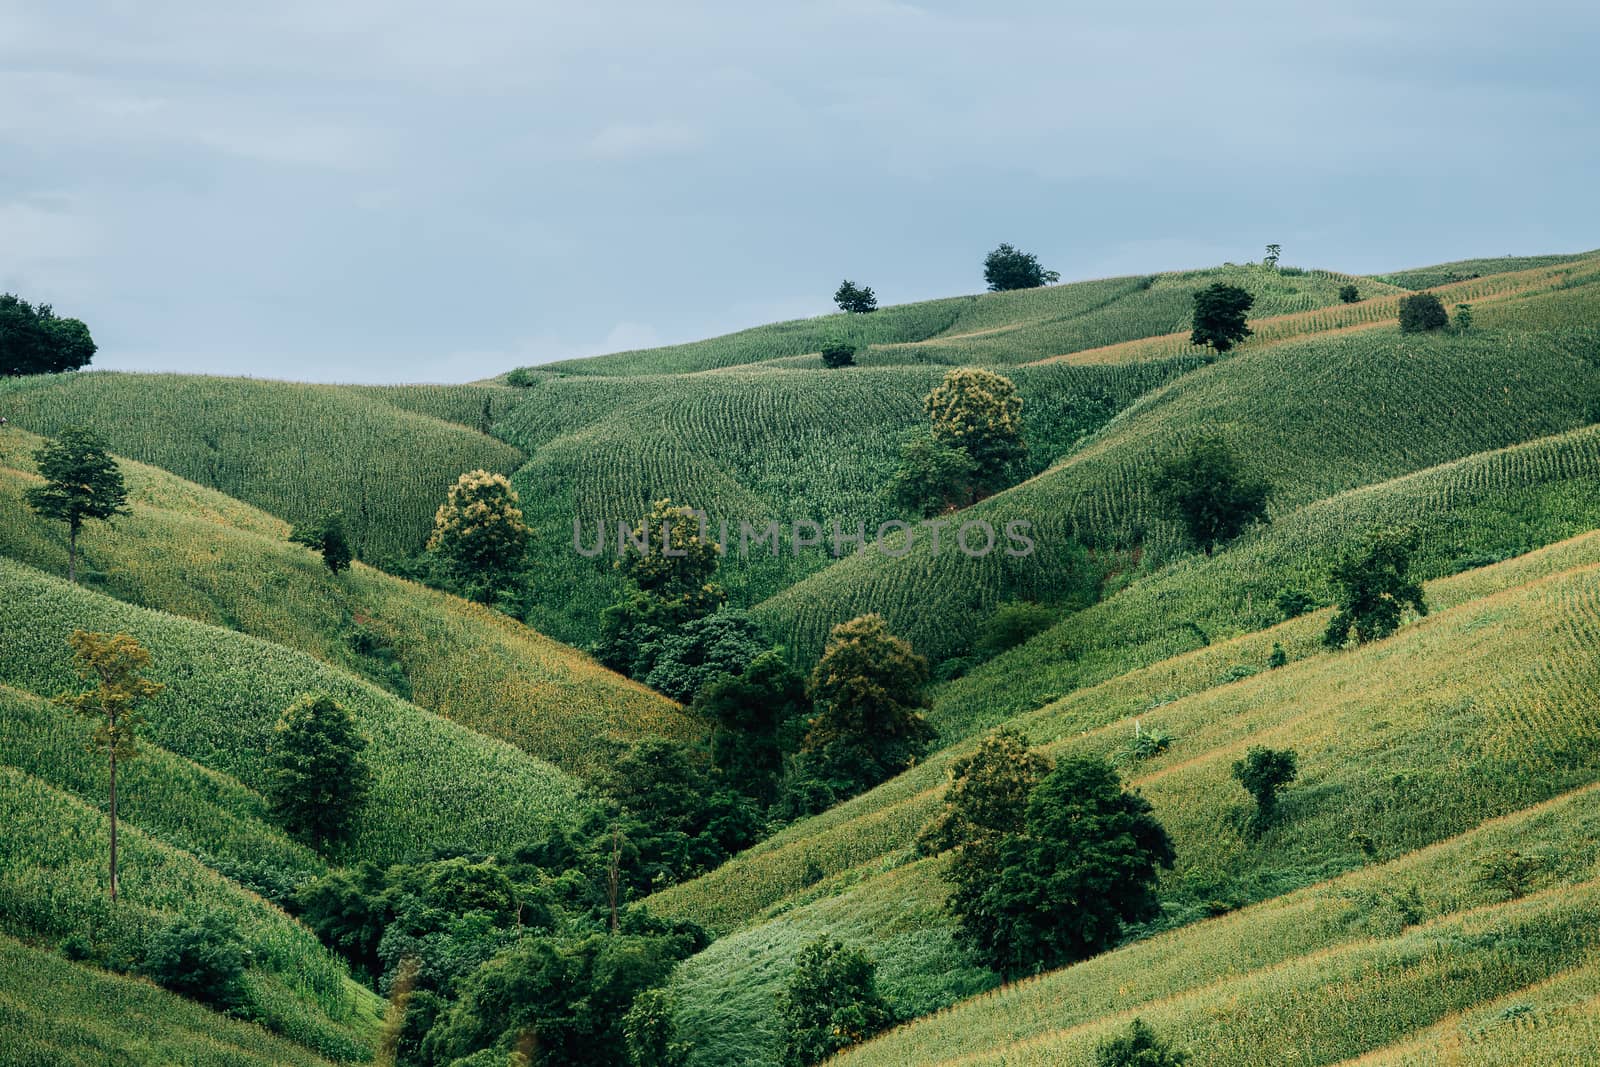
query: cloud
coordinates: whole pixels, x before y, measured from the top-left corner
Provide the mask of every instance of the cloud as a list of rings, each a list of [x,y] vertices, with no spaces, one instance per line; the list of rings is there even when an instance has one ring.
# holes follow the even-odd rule
[[[607,126],[592,136],[584,146],[584,154],[592,158],[614,160],[679,153],[696,149],[706,143],[706,137],[700,129],[673,120],[661,120],[645,123],[620,123]]]

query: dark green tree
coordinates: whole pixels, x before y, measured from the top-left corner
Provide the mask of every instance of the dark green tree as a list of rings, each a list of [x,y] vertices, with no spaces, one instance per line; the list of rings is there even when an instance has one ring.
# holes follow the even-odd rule
[[[1439,297],[1431,293],[1417,293],[1402,298],[1399,303],[1399,320],[1400,328],[1403,333],[1425,332],[1442,329],[1448,325],[1448,315]]]
[[[1136,1018],[1125,1032],[1104,1040],[1095,1049],[1095,1067],[1182,1067],[1190,1061],[1187,1054],[1173,1049],[1169,1043],[1162,1039],[1140,1019]]]
[[[77,538],[84,523],[89,520],[108,521],[118,515],[128,514],[126,487],[119,467],[107,452],[101,439],[93,432],[80,428],[67,428],[33,455],[44,484],[27,489],[24,497],[32,510],[42,517],[66,522],[69,534],[69,581],[76,582]]]
[[[0,376],[14,376],[71,371],[88,365],[97,349],[86,325],[78,319],[58,318],[48,304],[35,307],[13,294],[0,294]]]
[[[1341,286],[1338,294],[1341,301],[1347,304],[1352,304],[1360,301],[1360,295],[1357,285],[1352,283],[1348,283]]]
[[[1105,760],[1088,756],[1065,757],[1030,793],[1023,832],[1006,835],[995,847],[993,864],[973,865],[955,885],[948,904],[959,920],[958,935],[999,972],[1014,977],[1084,959],[1115,945],[1126,924],[1150,920],[1161,912],[1156,892],[1157,867],[1170,867],[1175,857],[1171,841],[1144,798],[1123,789],[1115,771]]]
[[[918,517],[929,518],[965,504],[973,498],[978,466],[966,449],[943,442],[926,433],[917,433],[908,438],[902,447],[900,465],[889,487],[889,494],[895,505]]]
[[[1455,310],[1454,328],[1458,331],[1465,332],[1471,330],[1473,319],[1473,311],[1470,303],[1457,303]]]
[[[823,936],[807,945],[797,954],[794,971],[779,998],[778,1019],[782,1034],[781,1063],[786,1067],[809,1067],[892,1026],[896,1013],[876,989],[876,965],[859,950]]]
[[[326,851],[346,840],[369,790],[371,776],[363,755],[367,742],[358,731],[355,719],[343,706],[325,695],[307,695],[285,710],[276,725],[271,749],[267,796],[274,814],[288,832]]]
[[[244,949],[233,922],[222,914],[208,913],[197,919],[179,915],[154,932],[145,946],[141,970],[154,981],[171,991],[225,1010],[243,1005],[249,999],[244,979],[246,961]]]
[[[1239,287],[1217,282],[1194,294],[1193,322],[1190,343],[1197,346],[1209,346],[1219,353],[1226,353],[1253,333],[1246,323],[1246,316],[1255,301],[1250,293]]]
[[[678,631],[662,637],[651,652],[653,665],[644,679],[648,685],[674,700],[685,703],[690,702],[705,684],[722,674],[740,675],[754,658],[771,647],[747,612],[737,609],[724,609],[687,623]]]
[[[632,587],[622,600],[601,612],[601,638],[595,650],[604,664],[642,681],[653,668],[658,643],[692,621],[718,610],[727,598],[722,588],[713,582],[721,551],[705,526],[703,513],[665,498],[655,502],[649,515],[642,519],[623,543],[623,555],[614,564]]]
[[[834,301],[841,311],[849,313],[869,313],[877,310],[877,302],[873,290],[869,287],[855,285],[852,281],[846,279],[841,283],[834,296]]]
[[[1257,745],[1248,750],[1246,756],[1234,762],[1231,771],[1232,777],[1240,783],[1256,802],[1256,810],[1253,817],[1253,827],[1259,831],[1268,827],[1277,819],[1279,791],[1294,781],[1298,772],[1298,756],[1294,750],[1277,750]]]
[[[832,369],[855,365],[856,346],[847,340],[836,338],[825,341],[820,350],[820,356],[825,366]]]
[[[1422,616],[1428,612],[1421,585],[1409,576],[1410,560],[1419,540],[1414,530],[1388,528],[1375,531],[1360,548],[1345,553],[1333,567],[1330,576],[1338,609],[1323,638],[1329,648],[1343,647],[1353,632],[1358,644],[1389,637],[1397,630],[1407,606]]]
[[[973,867],[971,877],[981,878],[981,868],[992,869],[995,847],[1007,836],[1024,832],[1029,799],[1035,787],[1054,767],[1051,758],[1030,748],[1026,737],[1014,729],[1002,728],[983,737],[972,754],[953,761],[947,771],[948,782],[941,810],[919,834],[918,848],[930,854],[956,849],[955,866]],[[959,882],[968,877],[965,871],[953,878]]]
[[[289,540],[320,554],[325,565],[332,575],[337,576],[341,571],[349,568],[353,557],[342,516],[335,512],[313,523],[294,527]]]
[[[1270,269],[1276,269],[1278,263],[1281,256],[1281,245],[1276,243],[1271,243],[1266,246],[1265,255],[1263,260],[1263,264]]]
[[[1056,612],[1043,605],[1025,601],[1010,601],[999,604],[980,632],[974,646],[978,653],[985,656],[995,656],[1021,644],[1052,626],[1057,618]]]
[[[1003,243],[987,255],[984,264],[984,275],[989,291],[994,292],[1035,288],[1056,283],[1060,279],[1057,272],[1044,269],[1035,255],[1023,252],[1007,243]]]
[[[1180,521],[1193,542],[1210,556],[1217,545],[1232,540],[1250,526],[1265,519],[1270,488],[1265,481],[1246,475],[1228,444],[1221,438],[1194,439],[1182,452],[1167,459],[1158,470],[1152,484],[1162,515]]]
[[[740,675],[723,674],[701,688],[694,708],[712,724],[712,761],[731,786],[765,806],[775,802],[785,754],[799,739],[788,736],[802,728],[811,709],[803,676],[788,664],[780,649],[771,649],[756,656]]]
[[[686,1062],[691,1046],[677,1039],[676,1020],[676,999],[669,990],[662,989],[647,989],[636,995],[622,1023],[630,1067],[680,1067]]]

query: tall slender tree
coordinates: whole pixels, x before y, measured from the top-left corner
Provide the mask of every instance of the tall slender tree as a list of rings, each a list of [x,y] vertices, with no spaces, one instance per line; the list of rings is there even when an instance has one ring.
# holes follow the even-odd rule
[[[26,502],[40,516],[68,523],[69,536],[69,581],[76,583],[77,537],[86,520],[108,521],[115,516],[128,513],[126,488],[119,468],[98,436],[84,428],[67,428],[56,439],[46,442],[35,454],[35,460],[45,484],[27,489]]]
[[[95,683],[95,687],[75,694],[63,693],[57,702],[95,721],[89,750],[106,753],[108,761],[110,846],[109,855],[110,898],[116,901],[119,888],[118,861],[118,809],[117,772],[119,761],[125,762],[138,754],[137,729],[143,718],[138,706],[156,697],[166,687],[146,679],[140,674],[149,666],[150,653],[131,636],[77,630],[68,638],[80,676]]]

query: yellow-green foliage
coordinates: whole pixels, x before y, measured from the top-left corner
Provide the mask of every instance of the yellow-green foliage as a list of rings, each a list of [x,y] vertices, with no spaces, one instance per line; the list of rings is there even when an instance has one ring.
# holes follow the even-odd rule
[[[1376,280],[1411,290],[1419,290],[1490,275],[1557,265],[1592,256],[1593,252],[1525,257],[1508,256],[1459,261],[1403,270],[1374,276]]]
[[[151,935],[174,916],[218,913],[230,919],[250,955],[250,995],[271,1030],[339,1059],[368,1059],[382,1009],[378,998],[349,979],[342,964],[305,928],[262,900],[204,866],[190,854],[160,842],[134,827],[123,827],[122,891],[114,904],[108,897],[108,821],[98,810],[12,767],[0,767],[0,823],[7,831],[0,839],[0,932],[57,947],[70,938],[91,948],[97,958],[137,965]]]
[[[520,452],[499,440],[343,387],[193,376],[94,372],[0,380],[0,408],[15,426],[48,435],[75,424],[93,428],[114,453],[160,467],[250,503],[294,523],[314,521],[330,511],[343,511],[354,547],[366,558],[404,555],[421,549],[447,488],[462,471],[479,468],[509,473],[522,461]]]
[[[188,1067],[323,1067],[331,1062],[255,1024],[235,1020],[143,981],[70,962],[9,937],[0,936],[0,1057],[8,1067],[164,1067],[180,1063]]]
[[[80,550],[88,584],[119,599],[249,633],[395,685],[377,662],[352,646],[351,635],[367,635],[391,646],[404,688],[415,703],[573,770],[589,773],[604,754],[597,741],[655,735],[690,737],[699,729],[675,704],[499,613],[359,565],[331,580],[316,555],[287,542],[284,523],[230,499],[139,463],[124,462],[133,514],[81,537]],[[0,553],[64,575],[65,545],[61,531],[29,514],[20,494],[33,481],[31,453],[39,438],[15,429],[0,433]]]
[[[271,730],[283,709],[307,692],[321,692],[350,707],[371,743],[367,753],[376,781],[350,849],[353,857],[394,861],[438,845],[458,843],[490,852],[524,842],[546,820],[567,821],[583,810],[575,782],[549,764],[427,712],[305,655],[265,641],[123,603],[0,558],[0,682],[37,693],[56,693],[76,681],[65,641],[74,628],[131,634],[153,652],[150,677],[168,688],[149,710],[142,736],[182,756],[229,775],[258,791],[263,787]]]

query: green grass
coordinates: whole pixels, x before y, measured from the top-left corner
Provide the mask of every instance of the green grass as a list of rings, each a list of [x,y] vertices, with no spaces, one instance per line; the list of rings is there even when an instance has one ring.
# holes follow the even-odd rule
[[[342,387],[214,377],[94,372],[0,380],[0,408],[15,426],[50,435],[69,425],[86,425],[101,435],[114,453],[157,466],[255,505],[290,522],[308,521],[330,511],[343,511],[353,542],[364,559],[384,559],[420,551],[431,529],[434,513],[458,475],[475,467],[510,473],[524,458],[514,447],[470,429],[410,411],[397,399]]]
[[[48,952],[6,936],[0,938],[0,1058],[9,1067],[171,1067],[317,1067],[331,1062],[257,1025],[232,1019],[141,980],[66,961]]]
[[[80,539],[85,583],[118,599],[244,632],[301,651],[379,682],[432,711],[578,773],[593,774],[609,755],[603,740],[663,735],[687,737],[698,734],[698,726],[677,705],[502,615],[360,565],[333,579],[313,553],[287,542],[283,523],[157,469],[126,463],[133,513],[109,526],[95,523]],[[31,454],[39,439],[14,429],[0,435],[0,553],[64,576],[65,528],[32,515],[21,495],[35,481]]]
[[[1419,290],[1499,273],[1557,265],[1592,256],[1594,252],[1522,257],[1510,256],[1465,260],[1375,275],[1373,279],[1404,289]]]
[[[131,633],[153,652],[151,676],[169,687],[149,713],[147,736],[158,745],[261,790],[272,729],[283,709],[305,692],[322,692],[350,706],[371,743],[368,753],[375,777],[373,792],[350,849],[350,857],[391,862],[440,845],[459,843],[483,851],[501,850],[527,840],[547,820],[566,821],[583,809],[575,781],[547,763],[422,710],[344,672],[277,645],[189,620],[132,606],[64,582],[17,563],[0,558],[0,598],[8,609],[0,615],[0,683],[42,694],[54,694],[77,683],[65,641],[74,628]]]

